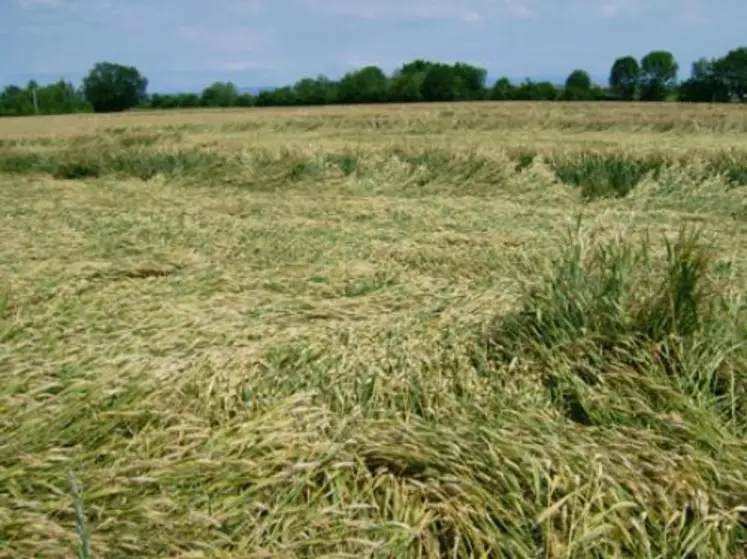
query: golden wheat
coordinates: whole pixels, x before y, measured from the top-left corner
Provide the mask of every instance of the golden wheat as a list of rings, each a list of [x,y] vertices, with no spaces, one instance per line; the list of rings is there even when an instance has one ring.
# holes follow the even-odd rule
[[[744,301],[747,230],[746,114],[742,108],[669,105],[484,103],[480,104],[168,112],[7,119],[0,130],[0,377],[0,557],[308,557],[735,557],[747,542],[747,361]],[[701,227],[701,242],[676,235],[688,224]]]

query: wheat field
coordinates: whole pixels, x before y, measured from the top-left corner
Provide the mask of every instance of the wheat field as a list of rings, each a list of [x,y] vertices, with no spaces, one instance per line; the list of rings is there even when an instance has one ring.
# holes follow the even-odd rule
[[[650,104],[483,103],[477,104],[189,111],[4,119],[0,129],[0,557],[376,557],[659,558],[747,556],[747,275],[747,112],[744,108]]]

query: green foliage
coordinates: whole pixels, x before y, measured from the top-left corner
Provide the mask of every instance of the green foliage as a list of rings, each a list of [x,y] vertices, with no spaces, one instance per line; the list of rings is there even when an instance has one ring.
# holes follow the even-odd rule
[[[703,58],[693,63],[692,68],[691,77],[682,83],[679,89],[679,100],[690,102],[728,102],[731,96],[728,85],[722,76],[717,60],[708,60]]]
[[[679,91],[679,100],[690,102],[718,102],[743,101],[747,100],[747,47],[740,47],[730,51],[723,57],[710,60],[703,58],[695,62],[692,67],[691,77],[681,84]]]
[[[192,108],[196,108],[202,106],[202,100],[199,94],[182,94],[168,95],[154,94],[150,96],[149,102],[149,106],[154,109]]]
[[[514,152],[514,158],[516,162],[514,167],[517,172],[520,172],[525,169],[531,166],[534,162],[537,156],[536,152],[531,151],[524,149]]]
[[[216,181],[215,169],[220,169],[219,175],[228,183],[253,184],[257,177],[268,183],[273,181],[269,177],[284,177],[293,181],[349,176],[365,177],[371,173],[371,168],[363,163],[358,153],[353,151],[299,157],[295,151],[284,152],[280,157],[271,158],[261,151],[243,159],[231,153],[222,154],[195,148],[158,149],[158,143],[168,138],[177,139],[179,134],[169,136],[144,133],[116,135],[116,143],[101,149],[91,145],[90,140],[73,143],[63,150],[33,151],[10,149],[0,150],[0,173],[23,175],[44,174],[54,178],[75,180],[104,177],[115,177],[148,180],[160,175],[166,178],[198,180],[207,176]],[[417,188],[433,184],[454,182],[460,184],[460,191],[469,192],[470,184],[480,187],[494,187],[503,183],[510,170],[520,172],[529,167],[539,156],[535,150],[520,148],[507,151],[508,161],[490,159],[472,152],[456,158],[442,149],[420,150],[403,150],[398,148],[381,153],[381,165],[399,169],[403,191],[411,186]],[[661,170],[677,168],[681,160],[673,156],[622,154],[591,151],[541,156],[560,182],[579,188],[582,199],[588,202],[600,199],[625,197],[649,175],[655,180],[661,177]],[[690,169],[688,179],[700,181],[717,177],[731,189],[747,185],[747,168],[741,150],[721,150],[702,159],[702,165]]]
[[[667,97],[675,88],[677,77],[679,67],[673,55],[667,51],[653,51],[644,56],[641,62],[641,70],[639,79],[640,95],[641,100],[648,101],[664,101]]]
[[[45,154],[17,152],[5,154],[0,153],[0,172],[19,174],[47,174],[57,179],[72,180],[95,178],[109,176],[147,180],[159,175],[167,177],[189,176],[195,178],[207,176],[217,168],[225,169],[231,163],[228,158],[213,153],[200,150],[181,150],[165,152],[149,149],[147,145],[121,150],[97,150],[86,147]]]
[[[590,100],[594,98],[595,93],[592,87],[592,82],[591,78],[587,72],[580,69],[572,71],[565,82],[564,99],[569,100]]]
[[[460,79],[456,73],[447,64],[433,64],[426,72],[421,87],[421,94],[424,101],[437,102],[455,101],[458,97],[461,84]]]
[[[252,95],[247,93],[243,93],[238,95],[235,102],[235,106],[240,107],[252,107],[255,103],[255,99]]]
[[[618,59],[614,62],[610,72],[609,81],[609,85],[612,91],[619,99],[631,101],[636,97],[641,70],[638,62],[633,56],[625,56]]]
[[[449,68],[458,81],[457,88],[457,99],[461,100],[470,101],[482,100],[486,97],[485,82],[487,75],[487,71],[483,68],[476,67],[468,64],[458,62]]]
[[[284,107],[298,105],[298,99],[293,88],[289,87],[276,88],[278,89],[261,91],[257,96],[255,102],[256,106],[260,107],[273,106],[279,106]]]
[[[3,115],[14,116],[19,116],[23,115],[34,114],[34,109],[32,93],[29,89],[25,90],[15,85],[10,85],[5,88],[0,96],[0,111]]]
[[[489,96],[490,100],[501,101],[511,100],[516,98],[516,89],[507,77],[502,77],[496,81],[491,90]]]
[[[91,108],[82,95],[72,84],[61,79],[57,82],[41,87],[32,81],[24,88],[12,85],[5,87],[0,95],[0,116],[20,116],[36,114],[62,114],[84,112],[89,112]]]
[[[423,100],[422,91],[422,86],[426,72],[416,72],[412,73],[398,72],[391,78],[390,85],[390,100],[394,102],[418,102]]]
[[[375,66],[368,66],[360,70],[348,73],[343,77],[339,84],[337,98],[340,103],[380,103],[388,101],[388,89],[389,85],[387,77],[381,69]]]
[[[549,101],[556,100],[560,98],[561,93],[555,85],[548,81],[536,82],[528,78],[518,86],[514,91],[514,99],[526,101]]]
[[[661,158],[653,157],[642,159],[635,159],[631,157],[615,154],[585,153],[579,157],[555,159],[551,164],[559,180],[567,184],[580,187],[583,198],[588,201],[604,198],[619,198],[627,196],[641,181],[649,173],[657,174],[665,165],[665,161]]]
[[[461,62],[448,64],[419,59],[404,64],[389,77],[376,65],[346,73],[339,81],[321,75],[315,78],[302,78],[293,85],[263,91],[256,95],[244,94],[232,82],[216,82],[205,88],[201,95],[190,93],[166,95],[153,93],[145,106],[147,81],[135,68],[106,62],[97,63],[86,78],[80,91],[64,80],[41,88],[32,82],[25,88],[9,84],[0,94],[0,116],[17,116],[35,114],[57,114],[88,111],[105,112],[122,111],[139,105],[157,109],[210,107],[259,107],[367,103],[439,101],[444,102],[490,100],[499,101],[604,100],[608,99],[662,101],[674,98],[686,102],[723,102],[747,100],[747,46],[730,50],[724,57],[708,60],[703,58],[693,64],[690,78],[677,85],[678,64],[671,53],[665,50],[651,51],[639,61],[629,55],[615,60],[610,71],[608,89],[595,85],[586,70],[576,69],[567,78],[563,86],[528,79],[516,85],[504,76],[486,88],[486,69]]]
[[[108,62],[100,62],[95,64],[89,73],[83,81],[83,92],[86,99],[97,113],[106,112],[120,112],[137,106],[146,99],[147,80],[136,68]]]
[[[299,105],[325,105],[335,102],[337,97],[337,84],[325,76],[319,76],[316,78],[306,78],[299,81],[294,85],[293,89],[296,100]]]
[[[14,174],[51,173],[54,168],[49,159],[42,154],[34,152],[12,152],[4,153],[0,152],[0,172]]]
[[[201,97],[201,105],[208,107],[228,107],[235,106],[240,95],[237,86],[231,82],[215,82],[203,91]]]
[[[730,305],[711,276],[714,266],[710,247],[701,241],[700,231],[682,229],[677,240],[664,240],[664,260],[655,257],[648,238],[637,245],[622,239],[600,242],[585,242],[577,229],[564,241],[559,255],[539,283],[527,288],[519,312],[496,318],[489,332],[490,354],[498,361],[522,360],[545,370],[543,382],[551,397],[570,419],[581,424],[608,427],[622,424],[666,427],[660,414],[665,410],[687,417],[693,413],[688,397],[700,400],[731,420],[737,436],[747,425],[738,410],[747,410],[746,371],[729,348],[738,346],[742,326],[733,320],[738,316],[725,311]],[[661,390],[667,384],[683,392],[677,398],[674,391]],[[607,405],[607,398],[616,393],[618,404]],[[636,385],[638,402],[629,398]],[[689,417],[697,423],[704,420],[699,417]]]
[[[726,56],[715,62],[715,69],[717,74],[721,79],[724,86],[729,92],[730,97],[742,101],[747,100],[747,47],[740,47],[729,51]]]
[[[747,161],[742,155],[737,152],[721,152],[707,160],[706,168],[709,174],[714,175],[719,175],[726,178],[729,184],[735,187],[747,185]]]
[[[458,62],[452,65],[440,63],[436,63],[418,59],[403,66],[395,72],[391,79],[390,99],[399,102],[427,101],[431,102],[446,101],[473,101],[485,99],[487,95],[485,88],[486,70],[469,64]]]

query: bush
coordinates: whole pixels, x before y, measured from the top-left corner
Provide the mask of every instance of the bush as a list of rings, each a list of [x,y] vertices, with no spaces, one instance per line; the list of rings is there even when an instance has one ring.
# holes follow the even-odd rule
[[[98,113],[105,112],[120,112],[137,106],[146,100],[146,93],[148,81],[136,68],[108,62],[99,62],[91,70],[83,81],[83,93],[86,100],[92,106],[94,111]]]

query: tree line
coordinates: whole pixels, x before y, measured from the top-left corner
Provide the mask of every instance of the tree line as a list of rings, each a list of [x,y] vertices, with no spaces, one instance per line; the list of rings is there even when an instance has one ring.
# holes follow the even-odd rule
[[[116,112],[139,107],[157,109],[210,107],[295,106],[346,104],[429,102],[495,100],[554,101],[587,101],[618,100],[622,101],[741,102],[747,100],[747,47],[738,47],[720,57],[709,59],[703,58],[693,63],[690,78],[678,82],[679,65],[671,52],[662,50],[651,51],[639,60],[632,56],[623,56],[612,63],[606,87],[593,83],[589,73],[581,69],[571,71],[563,85],[529,79],[517,84],[503,76],[490,86],[486,84],[487,70],[467,63],[446,64],[419,59],[405,64],[389,75],[374,65],[347,73],[338,81],[322,75],[313,78],[305,78],[292,85],[259,92],[255,95],[244,93],[232,82],[215,82],[198,94],[147,94],[148,81],[136,68],[108,62],[96,63],[78,88],[63,80],[42,87],[32,81],[25,88],[13,85],[5,87],[0,95],[0,116],[84,112]]]

